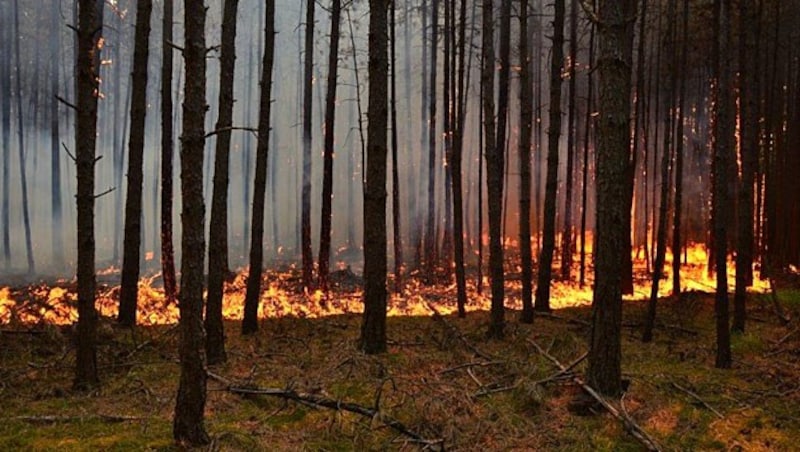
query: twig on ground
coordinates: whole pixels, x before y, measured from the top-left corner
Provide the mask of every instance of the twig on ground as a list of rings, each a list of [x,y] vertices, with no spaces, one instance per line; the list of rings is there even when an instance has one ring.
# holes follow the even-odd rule
[[[683,387],[675,382],[671,382],[671,385],[676,389],[688,395],[697,401],[703,406],[707,409],[715,414],[720,420],[725,417],[717,410],[698,396],[697,394],[688,389]]]
[[[210,378],[223,384],[228,392],[240,395],[260,395],[276,397],[318,407],[322,407],[340,411],[345,411],[361,415],[370,419],[377,419],[385,425],[410,438],[416,443],[432,448],[443,448],[443,439],[427,439],[412,430],[396,419],[382,413],[378,410],[353,403],[329,398],[319,394],[315,394],[298,392],[292,389],[236,387],[230,380],[211,372],[207,372]]]
[[[544,312],[542,313],[536,313],[536,317],[541,317],[553,320],[558,320],[583,326],[590,326],[590,322],[580,319],[562,316],[556,314]]]
[[[451,373],[457,370],[464,369],[464,368],[468,369],[474,367],[486,367],[496,365],[502,365],[506,363],[503,361],[488,361],[484,362],[473,362],[461,364],[456,366],[445,369],[439,372],[441,374]]]
[[[149,345],[174,332],[177,331],[179,325],[175,324],[155,337],[149,340],[143,342],[138,345],[127,354],[124,358],[128,359]]]
[[[575,367],[583,361],[588,357],[588,352],[586,352],[577,359],[563,369],[561,369],[557,372],[551,376],[541,380],[535,382],[536,385],[544,385],[550,382],[558,379],[562,377],[566,376],[570,379],[574,378],[574,374],[570,371]]]
[[[579,376],[573,376],[573,380],[589,395],[593,398],[608,411],[611,415],[620,420],[627,431],[650,451],[661,451],[662,449],[650,435],[630,418],[627,413],[621,412],[615,407],[604,397],[587,384]],[[550,355],[533,340],[527,339],[528,342],[536,348],[538,352],[552,362],[564,372],[568,369],[562,364],[554,357]]]
[[[141,417],[118,415],[97,414],[93,415],[76,416],[56,415],[32,416],[18,416],[5,419],[10,420],[27,422],[33,424],[73,423],[74,422],[85,422],[91,420],[98,420],[110,423],[116,423],[138,421],[145,420]]]
[[[448,322],[430,302],[426,302],[427,307],[433,312],[433,318],[444,326],[446,330],[457,337],[461,343],[476,355],[490,361],[495,360],[492,356],[480,350],[476,346],[469,342],[459,330]]]

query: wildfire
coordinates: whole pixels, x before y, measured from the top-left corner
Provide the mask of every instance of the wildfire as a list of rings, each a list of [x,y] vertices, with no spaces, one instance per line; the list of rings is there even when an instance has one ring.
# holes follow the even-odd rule
[[[323,291],[300,292],[296,271],[291,269],[281,272],[267,271],[259,303],[259,318],[290,316],[313,318],[362,312],[363,306],[360,282],[351,283],[326,295]],[[66,325],[77,321],[77,294],[65,284],[51,287],[41,284],[14,291],[7,287],[0,288],[0,324],[47,324]],[[433,303],[442,314],[456,313],[456,286],[427,286],[416,280],[409,280],[403,292],[391,295],[388,306],[388,316],[428,316],[432,314],[427,302]],[[177,304],[168,302],[162,289],[155,284],[161,275],[157,274],[143,279],[139,282],[138,322],[143,325],[172,324],[177,322],[180,314]],[[685,252],[685,258],[681,270],[681,284],[684,291],[713,291],[716,283],[707,270],[708,255],[703,245],[691,245]],[[592,298],[592,276],[589,272],[586,284],[582,288],[576,281],[553,281],[551,288],[551,308],[558,309],[591,304]],[[223,301],[223,316],[230,320],[242,320],[248,273],[244,269],[226,284]],[[117,314],[119,286],[100,289],[95,301],[99,315],[115,318]],[[641,299],[649,296],[652,282],[646,271],[646,263],[638,258],[634,263],[635,283],[634,294],[624,298],[628,300]],[[474,279],[468,281],[468,311],[488,310],[490,306],[489,296],[478,294]],[[520,290],[521,284],[518,278],[507,281],[506,307],[521,310]],[[672,290],[671,269],[672,256],[668,254],[664,277],[659,288],[659,296],[669,296]],[[752,292],[766,292],[770,290],[769,281],[755,277]],[[734,263],[729,261],[728,276],[730,289],[734,284]],[[358,277],[347,271],[347,276],[358,281]],[[484,278],[484,285],[488,288],[488,278]],[[110,274],[111,270],[104,270],[102,274]]]

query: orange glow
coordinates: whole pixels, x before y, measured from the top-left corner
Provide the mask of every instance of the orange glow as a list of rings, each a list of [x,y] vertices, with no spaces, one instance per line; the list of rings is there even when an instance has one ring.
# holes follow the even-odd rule
[[[258,316],[264,318],[289,316],[312,318],[344,314],[361,313],[363,309],[361,288],[350,291],[334,291],[327,296],[320,290],[304,293],[297,291],[297,275],[292,272],[267,271],[259,302]],[[0,287],[0,324],[71,324],[77,320],[77,296],[73,289],[56,286],[37,285],[28,287],[13,293],[9,287]],[[441,314],[450,314],[457,311],[455,285],[443,286],[427,286],[416,280],[409,280],[402,294],[391,294],[388,307],[388,316],[428,316],[432,314],[427,302],[433,303]],[[142,325],[175,324],[180,316],[177,304],[169,304],[162,289],[154,284],[160,277],[160,273],[143,279],[139,283],[138,323]],[[683,291],[713,292],[716,284],[714,278],[708,276],[706,265],[708,258],[704,245],[694,244],[686,250],[687,262],[682,266],[681,281]],[[584,288],[576,282],[553,281],[551,288],[551,308],[558,309],[591,304],[593,276],[590,270]],[[222,315],[228,320],[240,320],[243,316],[248,271],[244,270],[225,286]],[[96,305],[99,315],[113,318],[117,315],[119,286],[97,291]],[[652,282],[646,272],[646,262],[639,260],[634,263],[635,284],[634,295],[624,297],[629,300],[648,298]],[[490,298],[487,290],[483,296],[477,293],[473,277],[468,282],[467,311],[489,310]],[[521,309],[521,283],[518,278],[506,281],[506,308]],[[665,276],[660,285],[659,296],[663,297],[672,294],[671,263],[672,256],[668,253],[665,268]],[[769,282],[756,277],[751,292],[769,292]],[[734,288],[735,272],[733,261],[729,261],[728,276],[730,290]],[[97,274],[113,274],[116,269],[106,269]],[[587,248],[591,250],[591,239],[587,239]],[[484,277],[484,286],[488,287],[488,277]],[[574,259],[577,268],[578,257]]]

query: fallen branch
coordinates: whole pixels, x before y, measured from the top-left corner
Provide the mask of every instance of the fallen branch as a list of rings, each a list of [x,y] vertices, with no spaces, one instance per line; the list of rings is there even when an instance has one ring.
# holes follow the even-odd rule
[[[98,415],[74,416],[58,416],[54,415],[34,416],[18,416],[5,419],[7,420],[20,421],[35,424],[72,423],[75,422],[84,422],[92,420],[98,420],[109,423],[118,423],[144,420],[144,418],[131,416],[120,415],[116,415],[96,414]]]
[[[674,382],[670,382],[672,386],[680,391],[685,393],[697,401],[707,409],[715,414],[718,418],[722,419],[724,417],[721,413],[699,397],[697,394],[685,388]]]
[[[445,369],[439,372],[441,374],[451,373],[457,370],[466,368],[468,369],[474,367],[486,367],[496,365],[502,365],[506,363],[502,361],[488,361],[486,362],[473,362],[461,364],[456,366]]]
[[[662,328],[668,330],[672,330],[684,333],[689,335],[696,336],[700,334],[696,331],[677,325],[666,324],[660,323],[656,323],[655,328]],[[639,328],[643,325],[639,322],[626,322],[621,326],[629,328]]]
[[[568,317],[560,316],[552,313],[543,312],[539,313],[534,314],[538,317],[541,317],[553,320],[558,320],[583,326],[590,326],[590,322],[584,320]]]
[[[444,326],[446,330],[458,338],[461,343],[476,355],[487,360],[491,361],[495,360],[492,356],[484,352],[483,352],[467,340],[459,330],[448,322],[430,302],[426,302],[427,307],[433,312],[433,318]]]
[[[207,372],[210,378],[223,384],[228,392],[240,395],[261,395],[275,397],[317,407],[322,407],[340,411],[345,411],[361,415],[370,419],[375,419],[398,432],[410,438],[415,443],[432,448],[443,448],[443,439],[427,439],[411,430],[399,421],[382,413],[378,410],[353,403],[329,398],[319,394],[303,393],[291,389],[238,387],[229,380],[211,372]]]
[[[143,342],[138,345],[127,354],[124,358],[129,359],[134,355],[149,345],[153,343],[167,335],[176,331],[179,325],[177,324],[172,326],[155,337],[149,340]]]
[[[577,384],[589,395],[593,398],[614,417],[621,421],[625,429],[636,439],[650,451],[661,451],[662,449],[650,435],[637,424],[625,413],[621,412],[600,394],[591,387],[576,375],[572,379]],[[534,341],[530,339],[526,339],[529,343],[535,347],[540,354],[548,359],[552,362],[561,370],[565,372],[569,369],[561,363],[556,358],[549,354]]]
[[[574,378],[574,374],[572,374],[571,370],[588,357],[588,352],[586,352],[577,359],[567,366],[560,370],[556,373],[549,377],[535,382],[536,385],[543,385],[550,382],[558,379],[564,376],[568,376],[570,379]]]
[[[770,289],[771,293],[771,298],[775,312],[778,317],[783,323],[784,325],[788,325],[790,323],[790,319],[784,312],[778,298],[776,286],[773,278],[769,278]]]

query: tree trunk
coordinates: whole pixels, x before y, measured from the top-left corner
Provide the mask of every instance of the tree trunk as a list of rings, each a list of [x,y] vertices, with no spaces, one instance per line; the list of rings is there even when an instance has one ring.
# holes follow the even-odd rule
[[[25,166],[26,156],[25,152],[23,115],[22,102],[22,86],[20,50],[21,33],[19,29],[19,0],[14,0],[14,27],[16,31],[15,41],[15,51],[16,85],[18,140],[18,157],[22,207],[23,213],[23,223],[25,235],[25,245],[27,261],[27,270],[29,275],[35,274],[35,266],[32,245],[30,219],[27,183],[27,172]]]
[[[53,0],[53,5],[51,12],[50,55],[51,72],[50,70],[51,94],[50,104],[51,114],[51,144],[50,148],[51,154],[50,158],[51,166],[51,196],[53,265],[57,271],[62,271],[64,265],[62,211],[61,174],[61,158],[59,112],[58,108],[59,102],[55,94],[59,92],[59,81],[60,77],[59,64],[59,56],[61,52],[60,33],[61,27],[59,11],[60,0]]]
[[[680,281],[681,265],[681,253],[683,236],[681,231],[682,225],[683,194],[684,150],[685,139],[684,134],[685,101],[686,93],[686,80],[688,76],[688,39],[689,17],[689,0],[683,0],[683,26],[680,69],[681,77],[680,81],[678,106],[679,112],[677,119],[677,136],[675,166],[675,192],[672,252],[673,256],[672,269],[673,275],[673,296],[681,298],[681,285]]]
[[[242,334],[252,334],[258,330],[258,308],[261,292],[261,283],[263,260],[263,248],[265,197],[268,155],[269,147],[270,120],[272,96],[272,76],[274,60],[275,28],[275,5],[274,0],[269,0],[266,5],[265,22],[265,45],[262,63],[261,86],[261,94],[259,108],[258,134],[255,171],[253,188],[254,192],[251,231],[251,240],[249,256],[250,262],[245,299],[244,316],[242,324]]]
[[[572,215],[574,167],[574,162],[576,151],[576,120],[577,116],[575,111],[576,87],[577,29],[577,18],[578,0],[570,0],[570,33],[569,56],[570,60],[569,73],[568,117],[567,140],[567,152],[565,194],[565,208],[563,218],[564,222],[561,239],[561,278],[566,281],[571,280],[571,272],[573,252],[573,220]]]
[[[369,88],[368,111],[367,180],[364,198],[364,309],[359,348],[368,354],[382,353],[386,351],[386,315],[387,301],[386,278],[387,268],[386,197],[387,123],[388,110],[386,89],[388,81],[387,11],[389,4],[389,0],[370,0],[369,47]]]
[[[391,127],[392,133],[391,137],[392,151],[392,207],[394,258],[394,290],[399,294],[402,290],[403,257],[401,232],[400,194],[399,179],[397,115],[396,70],[396,8],[395,1],[393,0],[391,6],[390,18],[391,22],[390,26],[391,58],[390,56],[391,72]]]
[[[561,77],[563,61],[563,35],[565,11],[564,0],[555,0],[554,4],[555,8],[553,46],[551,53],[549,115],[547,167],[545,194],[544,217],[543,240],[538,269],[535,307],[536,311],[545,312],[550,311],[550,286],[552,275],[552,264],[555,247],[555,229],[557,202],[558,168],[559,164],[559,145],[561,125]]]
[[[739,2],[740,22],[740,65],[739,70],[741,98],[740,102],[741,164],[741,175],[738,193],[738,207],[736,269],[736,279],[734,299],[734,315],[732,329],[744,333],[746,318],[746,288],[752,284],[753,274],[752,269],[754,249],[753,221],[754,217],[754,195],[753,190],[758,164],[758,113],[757,98],[758,56],[755,49],[756,35],[756,26],[758,20],[757,9],[749,2]]]
[[[204,233],[203,162],[205,135],[204,129],[206,106],[206,47],[205,32],[206,12],[203,2],[184,0],[184,19],[185,29],[183,57],[185,61],[186,79],[184,92],[181,157],[182,228],[181,245],[182,260],[181,271],[179,338],[180,380],[173,423],[173,436],[178,443],[190,446],[205,445],[210,441],[204,425],[204,410],[206,399],[206,382],[205,359],[203,347],[204,335],[202,319],[203,297],[203,273],[205,249]]]
[[[0,33],[2,39],[0,43],[0,56],[5,63],[0,66],[0,90],[3,94],[0,108],[2,116],[0,120],[2,127],[2,212],[0,216],[0,224],[2,224],[2,242],[4,264],[5,268],[9,268],[11,261],[10,230],[10,154],[11,127],[10,123],[11,115],[11,48],[13,26],[8,22]],[[6,18],[10,18],[10,13],[3,13]]]
[[[304,55],[303,92],[303,147],[301,221],[302,280],[304,289],[310,289],[312,285],[313,271],[313,261],[311,237],[311,193],[312,159],[312,104],[313,70],[314,18],[315,0],[307,0],[306,5],[306,19]]]
[[[527,24],[528,14],[528,0],[521,0],[520,7],[519,55],[520,59],[520,91],[519,95],[520,111],[519,163],[520,167],[519,208],[519,231],[522,274],[522,305],[521,322],[528,323],[533,323],[532,278],[532,265],[530,211],[531,207],[531,137],[533,117],[533,96],[530,75],[530,57],[528,47],[528,28]]]
[[[173,74],[173,50],[169,44],[173,38],[173,0],[164,0],[163,8],[162,33],[161,117],[161,224],[161,254],[162,276],[167,303],[171,305],[175,302],[177,287],[172,233],[173,225],[173,163],[174,159],[172,78]]]
[[[424,249],[425,249],[426,278],[428,283],[432,283],[435,275],[437,260],[436,251],[437,243],[435,231],[436,218],[435,211],[435,199],[436,147],[438,136],[436,132],[436,83],[437,75],[438,13],[439,0],[432,0],[431,12],[430,53],[430,79],[428,87],[428,147],[428,173],[427,196],[427,211]]]
[[[730,164],[730,155],[733,151],[733,114],[729,91],[732,87],[730,72],[730,30],[729,26],[730,16],[730,0],[715,0],[714,15],[715,40],[712,59],[714,66],[715,91],[713,131],[714,135],[714,149],[712,173],[713,181],[712,214],[714,261],[716,277],[715,309],[717,338],[715,366],[719,368],[730,368],[732,363],[731,359],[727,276],[727,255],[728,235],[727,214],[730,207],[728,196],[728,172]]]
[[[589,163],[590,131],[593,125],[593,121],[592,117],[594,102],[594,76],[591,70],[588,75],[588,88],[584,136],[582,183],[581,231],[580,269],[579,280],[580,287],[584,287],[585,283],[586,269],[586,249],[587,215],[588,187]],[[596,24],[592,22],[591,26],[589,48],[589,68],[595,68],[595,42]]]
[[[341,14],[341,0],[332,0],[331,11],[331,37],[329,58],[325,115],[324,140],[324,160],[320,238],[319,261],[319,284],[321,289],[327,292],[330,261],[332,212],[333,184],[334,133],[338,60]]]
[[[130,114],[131,121],[129,143],[128,174],[125,210],[125,220],[122,270],[118,321],[122,326],[133,327],[136,323],[140,257],[142,232],[141,225],[142,209],[143,163],[147,93],[150,22],[152,7],[152,0],[137,0],[135,40],[132,77],[132,96]]]
[[[75,69],[77,114],[75,136],[75,161],[77,169],[77,192],[76,196],[77,214],[77,278],[78,312],[76,347],[76,372],[73,386],[80,390],[88,390],[99,385],[96,354],[96,333],[97,313],[95,309],[95,245],[94,228],[95,180],[94,176],[97,123],[97,105],[99,89],[98,74],[100,60],[98,44],[102,38],[102,17],[97,0],[79,0],[78,44]]]
[[[606,396],[617,397],[622,394],[621,367],[621,336],[622,302],[621,277],[624,247],[624,228],[618,227],[625,216],[625,192],[627,185],[625,178],[630,157],[630,106],[632,50],[636,9],[636,2],[632,0],[600,0],[598,9],[599,53],[598,60],[599,82],[599,105],[597,167],[597,202],[595,252],[596,272],[592,311],[592,321],[587,378],[588,384]]]
[[[453,219],[454,259],[456,279],[458,312],[460,317],[466,316],[466,310],[465,306],[467,301],[464,250],[463,177],[462,172],[464,129],[468,84],[464,78],[468,79],[466,65],[466,0],[462,0],[460,6],[460,23],[458,29],[459,38],[458,73],[458,98],[455,109],[456,113],[452,152],[452,165]],[[455,1],[453,1],[451,10],[455,11]]]
[[[225,0],[223,9],[220,62],[219,111],[215,128],[216,136],[215,162],[211,214],[209,230],[208,275],[207,301],[205,314],[206,344],[207,359],[209,364],[218,364],[226,360],[222,311],[223,291],[225,275],[228,270],[228,199],[230,148],[233,110],[233,95],[235,64],[235,44],[237,21],[238,0]]]

